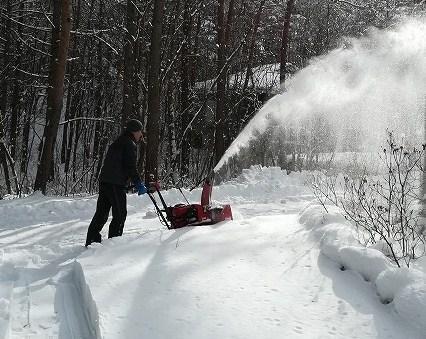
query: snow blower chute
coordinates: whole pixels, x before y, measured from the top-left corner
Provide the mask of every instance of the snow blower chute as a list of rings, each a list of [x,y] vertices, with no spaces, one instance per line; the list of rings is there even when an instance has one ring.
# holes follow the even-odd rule
[[[156,211],[161,223],[165,225],[169,229],[175,229],[187,226],[210,225],[227,220],[232,220],[232,213],[230,205],[211,206],[211,201],[212,185],[209,179],[206,179],[203,186],[201,197],[201,204],[191,204],[185,199],[188,204],[178,204],[174,206],[167,206],[167,205],[160,191],[160,188],[158,182],[150,182],[149,185],[148,195],[154,204]],[[154,196],[155,191],[156,192],[161,202],[163,208],[160,207]],[[182,194],[184,193],[180,190]]]

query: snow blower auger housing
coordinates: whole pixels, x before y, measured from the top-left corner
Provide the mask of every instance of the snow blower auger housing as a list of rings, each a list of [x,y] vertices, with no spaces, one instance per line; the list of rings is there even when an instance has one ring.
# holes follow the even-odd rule
[[[148,194],[154,205],[158,216],[161,222],[169,229],[175,229],[187,226],[210,225],[220,222],[233,219],[230,205],[211,206],[211,201],[212,185],[208,179],[206,179],[203,186],[201,197],[201,204],[190,204],[187,200],[187,204],[178,204],[174,206],[167,206],[167,205],[160,191],[160,188],[158,182],[150,182],[149,187]],[[156,192],[161,202],[163,208],[160,207],[154,196],[155,191]],[[179,189],[182,194],[184,193]]]

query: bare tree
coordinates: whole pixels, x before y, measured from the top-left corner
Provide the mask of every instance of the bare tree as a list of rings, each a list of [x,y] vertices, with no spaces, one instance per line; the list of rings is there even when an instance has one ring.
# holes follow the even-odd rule
[[[181,76],[180,107],[182,114],[182,127],[186,128],[191,120],[189,108],[190,104],[189,102],[190,88],[190,72],[192,68],[192,58],[189,56],[190,52],[192,27],[191,12],[190,0],[185,0],[184,4],[183,23],[182,28],[183,38],[181,64]],[[184,141],[181,143],[186,146],[182,148],[181,155],[181,174],[185,175],[188,174],[189,166],[189,161],[191,146],[190,139],[187,133],[184,137]]]
[[[134,114],[135,106],[135,67],[135,52],[136,30],[136,15],[135,2],[132,0],[127,0],[126,23],[126,29],[124,49],[124,63],[123,86],[123,101],[121,126],[124,127],[126,122],[130,115]]]
[[[228,6],[228,11],[226,11],[225,0],[218,0],[217,15],[217,78],[215,128],[215,140],[214,147],[215,163],[218,163],[225,151],[225,140],[226,98],[226,88],[228,76],[227,73],[227,69],[229,65],[227,62],[227,51],[231,33],[231,27],[234,14],[234,0],[230,0]]]
[[[154,3],[151,38],[150,53],[150,63],[148,89],[148,115],[147,126],[148,136],[146,152],[146,160],[145,173],[146,181],[149,181],[149,175],[153,174],[156,178],[158,174],[158,159],[160,127],[160,120],[161,116],[160,111],[160,77],[161,55],[161,44],[162,30],[164,11],[164,0],[155,0]]]
[[[38,166],[34,189],[41,190],[45,195],[47,183],[52,173],[53,163],[53,152],[56,140],[61,112],[62,111],[64,82],[69,43],[71,27],[71,21],[72,9],[71,0],[54,0],[53,5],[53,26],[51,45],[51,59],[49,77],[49,83],[47,103],[46,122],[43,138],[43,146],[41,160]]]
[[[2,193],[14,191],[14,168],[18,168],[19,189],[28,194],[34,188],[34,169],[37,168],[37,185],[53,176],[49,186],[52,193],[88,192],[95,188],[104,153],[109,142],[120,133],[123,121],[134,114],[147,124],[150,172],[157,173],[167,180],[171,173],[181,174],[187,184],[197,184],[261,105],[275,90],[275,80],[259,87],[259,73],[277,71],[274,65],[280,58],[280,49],[283,45],[283,24],[290,34],[284,34],[286,57],[281,70],[284,75],[304,67],[310,59],[338,46],[342,36],[359,36],[369,26],[388,27],[403,12],[419,12],[425,9],[424,1],[393,2],[389,7],[384,0],[360,5],[350,1],[322,1],[266,0],[243,1],[239,0],[163,0],[153,8],[154,0],[125,0],[72,1],[73,19],[63,97],[61,88],[54,83],[58,78],[60,63],[52,64],[51,52],[63,45],[61,41],[62,27],[58,15],[58,6],[64,7],[65,1],[19,0],[2,0],[0,4],[0,138],[0,182]],[[286,168],[302,160],[307,140],[295,133],[290,126],[280,138],[281,147],[265,138],[267,157],[256,157],[268,165],[278,163]],[[146,158],[146,146],[140,145],[139,170],[143,169]],[[63,100],[63,130],[56,129],[55,124]],[[53,146],[56,139],[62,143],[59,154]],[[313,157],[319,150],[305,156],[316,167]],[[61,30],[51,39],[52,26]],[[45,131],[39,129],[47,114]],[[293,163],[286,157],[292,153]]]
[[[252,65],[254,56],[254,52],[256,43],[256,37],[258,30],[261,16],[266,0],[261,0],[259,6],[255,15],[254,20],[251,36],[248,55],[247,62],[247,66],[245,78],[243,88],[243,92],[247,89],[249,81],[249,79],[252,75]]]
[[[286,65],[288,60],[288,52],[290,37],[290,28],[291,14],[293,10],[294,4],[294,0],[287,0],[287,4],[284,19],[284,23],[282,33],[282,37],[280,55],[280,82],[283,89],[285,88]]]

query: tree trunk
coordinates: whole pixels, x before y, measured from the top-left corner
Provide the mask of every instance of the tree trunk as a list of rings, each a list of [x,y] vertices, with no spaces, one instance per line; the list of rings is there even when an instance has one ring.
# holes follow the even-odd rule
[[[422,198],[421,198],[423,206],[422,211],[422,215],[426,217],[426,150],[424,150],[423,166],[422,185]],[[424,108],[423,118],[424,120],[423,142],[426,146],[426,96],[426,92],[424,95],[424,104],[423,102]]]
[[[30,97],[33,100],[27,104],[26,109],[26,113],[24,126],[22,135],[21,152],[21,164],[20,168],[21,176],[21,182],[23,183],[24,179],[28,176],[28,167],[33,147],[33,141],[30,145],[30,131],[32,119],[36,113],[37,107],[39,107],[40,97],[36,96],[36,90],[34,87],[30,92]],[[36,61],[37,57],[33,57],[33,61],[34,65],[37,65],[37,69],[34,71],[38,74],[42,73],[41,72],[41,62]],[[34,140],[35,134],[32,135],[32,140]]]
[[[12,178],[10,178],[10,182],[13,179],[15,183],[16,193],[20,192],[19,185],[17,174],[15,170],[15,165],[14,160],[11,156],[4,144],[5,143],[2,143],[3,151],[6,156],[7,161],[9,162],[9,166],[12,174]]]
[[[7,158],[6,153],[7,155],[7,150],[5,145],[3,141],[0,141],[0,162],[3,169],[6,185],[7,190],[8,194],[12,194],[11,182],[11,178],[10,178],[8,166],[7,162]]]
[[[196,21],[196,26],[194,34],[193,51],[194,60],[191,62],[190,77],[190,82],[192,87],[195,86],[196,81],[197,77],[197,72],[199,64],[198,59],[198,53],[200,41],[200,35],[202,23],[202,16],[200,13]]]
[[[234,8],[235,0],[230,0],[229,2],[227,15],[226,16],[226,20],[225,39],[225,43],[226,47],[225,49],[225,53],[227,52],[228,44],[229,46],[231,36],[232,22],[234,18]]]
[[[47,180],[48,182],[53,160],[53,152],[57,135],[63,100],[63,96],[64,82],[69,42],[71,26],[71,15],[72,11],[71,0],[54,0],[54,5],[53,18],[54,26],[52,34],[52,41],[51,60],[49,74],[49,83],[47,103],[46,124],[44,131],[43,138],[44,139],[41,160],[38,166],[36,178],[34,186],[34,190],[41,190],[45,195]]]
[[[182,56],[181,61],[181,94],[180,98],[182,119],[182,133],[190,123],[191,119],[189,108],[190,82],[191,58],[189,58],[191,37],[191,27],[192,23],[191,21],[189,0],[185,0],[184,4],[183,25],[182,24],[183,37]],[[191,148],[190,137],[190,133],[186,133],[181,144],[181,167],[180,169],[181,175],[187,175],[189,170],[189,160]]]
[[[121,119],[121,124],[123,128],[130,116],[134,115],[135,111],[134,77],[135,69],[135,52],[134,54],[136,31],[136,18],[135,3],[131,0],[127,0],[126,23],[126,30],[124,50],[124,58],[123,63],[124,63],[123,86],[123,102]]]
[[[294,5],[294,0],[287,0],[286,12],[285,13],[283,29],[282,34],[282,42],[280,56],[280,79],[281,87],[284,91],[285,87],[286,64],[288,60],[288,49],[290,37],[290,29],[291,13],[293,9]]]
[[[97,48],[97,59],[96,64],[97,76],[94,96],[95,106],[95,118],[101,118],[103,111],[103,98],[102,87],[101,85],[104,81],[102,62],[103,54],[102,42],[99,40]],[[95,123],[94,133],[93,152],[93,158],[98,161],[99,148],[102,137],[103,121],[99,121]],[[98,18],[100,26],[103,27],[103,4],[102,0],[101,0],[99,4],[99,9]]]
[[[162,27],[164,11],[164,0],[155,0],[152,25],[150,57],[150,64],[148,84],[148,110],[147,131],[148,135],[147,140],[145,176],[147,182],[148,180],[151,173],[157,178],[158,174],[158,157],[159,145],[160,123],[161,114],[160,113],[160,82],[161,50]]]
[[[218,45],[217,54],[218,59],[217,62],[217,72],[219,76],[217,83],[216,98],[215,134],[215,143],[214,147],[215,151],[215,163],[218,163],[225,151],[224,146],[224,105],[226,85],[226,73],[223,69],[226,63],[225,46],[225,29],[224,25],[225,9],[225,0],[219,0],[217,14],[217,47]]]
[[[1,85],[1,90],[0,94],[1,99],[0,104],[0,113],[3,117],[6,117],[7,106],[8,92],[8,86],[9,82],[8,79],[8,75],[10,67],[10,56],[11,34],[11,21],[9,17],[4,17],[4,26],[5,28],[3,34],[5,40],[3,58],[3,64],[2,79],[0,83]],[[7,0],[7,15],[11,17],[11,10],[12,12],[11,4],[11,0]],[[0,132],[1,134],[3,131]]]
[[[13,92],[13,98],[11,106],[11,112],[10,135],[10,149],[11,157],[16,160],[16,153],[18,133],[19,114],[20,96],[19,84],[19,80],[17,80],[18,83],[16,84],[14,89]]]
[[[27,112],[25,119],[22,136],[21,160],[20,168],[20,172],[22,176],[25,176],[27,171],[27,164],[29,155],[29,151],[28,147],[30,130],[31,116],[30,112]]]
[[[77,74],[79,73],[80,63],[71,63],[68,68],[69,83],[66,100],[65,117],[65,122],[75,117],[75,106],[74,102],[76,99],[75,79],[77,79]],[[66,177],[69,170],[72,145],[74,130],[75,123],[70,123],[66,122],[63,126],[61,156],[61,163],[65,164],[65,169]],[[78,0],[77,2],[73,20],[74,28],[76,30],[80,29],[81,6],[81,0]],[[71,57],[82,57],[77,53],[78,36],[76,33],[70,42],[71,46]],[[65,190],[67,190],[66,186]]]
[[[8,194],[12,193],[6,154],[6,145],[4,144],[5,136],[5,131],[3,121],[6,120],[7,114],[8,90],[8,75],[10,67],[10,56],[11,34],[11,21],[8,17],[4,18],[5,22],[5,39],[3,63],[3,73],[1,82],[0,97],[1,98],[0,103],[0,165],[2,166],[5,179],[6,186]],[[11,12],[12,10],[11,5],[11,0],[7,0],[7,10],[8,16],[11,16]]]
[[[253,25],[253,29],[250,44],[248,55],[247,67],[244,84],[243,87],[243,92],[247,89],[249,81],[249,79],[252,75],[252,66],[254,55],[255,45],[256,41],[256,37],[258,29],[260,23],[260,19],[263,9],[266,0],[262,0],[256,13]]]
[[[217,82],[216,99],[215,136],[214,155],[215,153],[215,164],[218,163],[225,151],[225,138],[227,134],[225,130],[226,110],[226,96],[227,74],[227,46],[229,42],[231,33],[231,24],[233,17],[234,0],[230,0],[226,22],[225,21],[225,0],[219,0],[217,14],[217,47],[218,45],[217,54],[217,70],[218,78]]]
[[[10,155],[15,162],[16,157],[18,132],[19,128],[18,127],[19,124],[22,98],[22,92],[20,88],[22,87],[21,77],[21,73],[16,69],[14,74],[15,78],[15,87],[13,91],[13,98],[11,106],[11,112],[10,135]],[[18,38],[16,41],[16,51],[17,57],[15,63],[16,68],[21,67],[22,52],[22,43]],[[21,37],[22,29],[22,25],[18,25],[17,30],[17,34]],[[25,3],[21,2],[19,6],[20,11],[24,12]],[[22,22],[23,22],[24,18],[21,18]]]

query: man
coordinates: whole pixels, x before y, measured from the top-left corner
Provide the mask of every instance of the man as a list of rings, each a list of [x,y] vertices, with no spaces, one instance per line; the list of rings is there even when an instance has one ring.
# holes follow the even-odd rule
[[[108,218],[110,209],[112,208],[112,220],[109,227],[108,239],[110,238],[122,235],[127,214],[126,201],[126,189],[129,179],[132,181],[139,195],[146,193],[147,189],[141,180],[136,168],[136,144],[143,140],[142,124],[139,120],[133,119],[127,122],[125,130],[110,146],[107,152],[99,178],[99,195],[95,214],[89,226],[86,241],[86,247],[93,242],[101,242],[101,235],[100,233]]]

